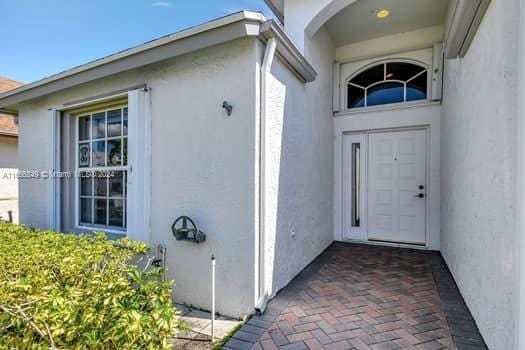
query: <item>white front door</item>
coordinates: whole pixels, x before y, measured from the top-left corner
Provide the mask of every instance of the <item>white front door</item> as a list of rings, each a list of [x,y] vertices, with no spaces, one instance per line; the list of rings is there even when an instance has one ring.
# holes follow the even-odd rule
[[[373,133],[369,135],[368,152],[368,240],[422,245],[426,244],[426,172],[426,130],[413,130],[411,131]]]

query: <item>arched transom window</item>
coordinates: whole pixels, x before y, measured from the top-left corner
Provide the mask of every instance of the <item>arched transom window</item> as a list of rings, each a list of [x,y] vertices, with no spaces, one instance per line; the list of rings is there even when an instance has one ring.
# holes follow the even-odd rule
[[[347,92],[347,108],[351,109],[354,108],[365,107],[396,103],[402,103],[427,99],[428,83],[428,75],[427,68],[413,63],[401,62],[386,62],[371,67],[357,74],[348,81]]]

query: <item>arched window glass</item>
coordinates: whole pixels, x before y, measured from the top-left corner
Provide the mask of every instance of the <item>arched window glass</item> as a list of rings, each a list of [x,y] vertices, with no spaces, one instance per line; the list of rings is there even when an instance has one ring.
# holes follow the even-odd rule
[[[415,64],[403,62],[387,62],[369,68],[352,78],[349,82],[347,88],[347,108],[351,109],[355,108],[423,100],[427,99],[428,72],[426,68]]]

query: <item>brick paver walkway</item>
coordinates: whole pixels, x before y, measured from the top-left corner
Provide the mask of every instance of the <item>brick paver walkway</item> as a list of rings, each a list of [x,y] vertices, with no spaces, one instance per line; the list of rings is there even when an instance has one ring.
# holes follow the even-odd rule
[[[335,243],[271,301],[265,313],[251,319],[227,344],[226,349],[359,349],[387,350],[395,349],[487,349],[439,253],[365,245]]]

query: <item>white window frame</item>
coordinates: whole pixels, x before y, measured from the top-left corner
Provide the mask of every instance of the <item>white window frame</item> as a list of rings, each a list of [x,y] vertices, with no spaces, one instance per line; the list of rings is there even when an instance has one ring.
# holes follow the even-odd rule
[[[427,103],[432,100],[431,91],[433,74],[431,74],[429,65],[414,59],[389,58],[373,62],[368,64],[354,72],[344,80],[344,102],[343,110],[348,111],[359,111],[371,109],[386,108],[395,106],[420,104]],[[404,86],[404,101],[400,102],[370,106],[366,106],[367,94],[368,88],[384,82],[393,82],[402,83]],[[388,63],[406,63],[415,65],[421,67],[422,71],[407,81],[403,81],[392,79],[390,80],[386,79],[386,68]],[[407,83],[423,74],[425,71],[427,74],[427,84],[426,99],[411,101],[406,101]],[[384,80],[376,82],[367,87],[363,87],[356,84],[351,83],[351,80],[365,71],[379,65],[384,65]],[[365,106],[350,108],[348,106],[348,89],[350,84],[357,87],[365,90]]]
[[[81,181],[80,172],[113,171],[123,171],[125,174],[124,181],[127,181],[129,170],[129,158],[127,165],[116,166],[112,167],[104,166],[93,167],[93,141],[105,141],[105,149],[107,152],[107,145],[108,141],[115,139],[127,140],[128,152],[129,154],[129,130],[126,136],[123,135],[123,124],[122,124],[124,108],[128,108],[128,127],[129,125],[129,106],[124,103],[107,108],[96,109],[75,115],[75,140],[74,144],[75,158],[75,174],[77,175],[75,179],[75,228],[79,230],[101,231],[103,232],[127,236],[127,215],[128,201],[126,187],[125,183],[123,183],[124,196],[115,199],[125,200],[123,219],[125,225],[122,229],[112,226],[92,224],[88,225],[80,222],[80,201],[81,203],[80,186]],[[90,167],[79,168],[79,144],[84,142],[79,140],[79,124],[80,118],[90,115],[89,140],[90,145]],[[111,111],[121,109],[121,135],[114,137],[108,137],[107,132],[107,112]],[[103,138],[92,139],[92,131],[92,115],[105,112],[105,134]],[[98,199],[94,192],[95,188],[94,180],[92,181],[93,193],[90,197],[95,200]],[[109,222],[109,208],[106,206],[106,222]],[[93,200],[92,209],[93,220],[95,213]],[[106,197],[99,197],[107,200],[110,198],[108,193]],[[107,153],[104,160],[107,164]],[[107,181],[108,191],[109,191],[109,181]]]
[[[128,101],[128,160],[127,195],[127,213],[126,217],[128,238],[145,242],[150,242],[151,220],[150,215],[151,205],[151,89],[144,85],[81,100],[63,105],[59,107],[49,109],[49,146],[48,153],[50,169],[55,170],[60,169],[61,139],[60,126],[61,114],[75,109],[88,107],[97,103],[110,102],[119,98],[127,97]],[[61,231],[61,190],[57,178],[52,177],[48,187],[48,205],[49,229]],[[103,232],[113,233],[107,230],[99,230]]]
[[[49,135],[48,133],[50,148],[48,155],[49,168],[52,173],[48,183],[48,227],[51,230],[59,231],[61,226],[60,193],[59,179],[53,175],[61,166],[60,160],[61,156],[60,144],[61,140],[61,111],[53,108],[48,110],[49,122]]]

